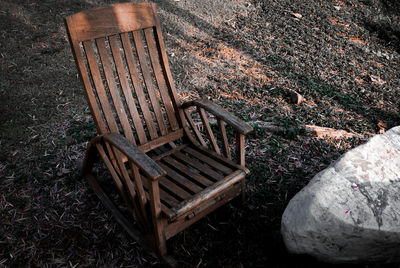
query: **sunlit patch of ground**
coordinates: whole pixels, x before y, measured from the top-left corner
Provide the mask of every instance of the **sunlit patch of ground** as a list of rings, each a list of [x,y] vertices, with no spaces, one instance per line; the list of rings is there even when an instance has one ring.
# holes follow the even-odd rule
[[[279,238],[280,218],[287,203],[312,177],[347,150],[366,141],[371,136],[400,123],[400,56],[396,41],[399,25],[395,7],[385,8],[386,0],[355,1],[248,1],[182,1],[157,1],[168,55],[179,96],[184,101],[201,97],[212,99],[248,122],[271,122],[285,131],[271,133],[254,123],[254,131],[247,139],[247,164],[252,173],[248,180],[247,202],[242,206],[226,206],[171,240],[170,248],[173,256],[189,267],[291,267],[290,259],[307,267],[322,265],[311,259],[289,256]],[[0,245],[0,264],[8,267],[57,265],[64,266],[152,266],[160,263],[145,253],[115,222],[80,176],[78,167],[88,140],[96,135],[63,26],[63,18],[81,10],[107,5],[112,1],[22,1],[0,0]],[[359,138],[341,139],[317,138],[305,132],[302,126],[308,124],[344,130],[360,134]],[[287,91],[294,90],[306,99],[300,104],[291,104]]]

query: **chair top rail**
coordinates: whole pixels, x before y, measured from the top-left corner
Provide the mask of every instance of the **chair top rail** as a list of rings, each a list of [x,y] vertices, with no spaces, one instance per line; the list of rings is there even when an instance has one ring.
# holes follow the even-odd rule
[[[123,32],[127,32],[156,26],[157,22],[154,12],[155,8],[153,3],[140,3],[136,4],[130,3],[121,3],[106,7],[102,7],[80,12],[70,16],[65,19],[69,29],[71,30],[71,36],[75,41],[79,42],[96,39],[96,38],[114,35]]]

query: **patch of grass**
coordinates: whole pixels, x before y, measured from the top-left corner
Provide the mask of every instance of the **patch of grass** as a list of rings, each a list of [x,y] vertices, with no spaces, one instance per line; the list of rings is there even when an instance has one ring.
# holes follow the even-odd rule
[[[320,98],[325,98],[327,97],[332,99],[345,107],[350,107],[359,109],[363,107],[362,103],[359,101],[359,97],[355,95],[351,94],[344,94],[341,90],[329,85],[324,85],[323,83],[319,83],[308,77],[304,75],[298,75],[298,82],[303,86],[309,90],[310,94]]]
[[[300,124],[311,124],[355,131],[377,133],[376,124],[381,121],[391,127],[399,124],[398,55],[393,45],[397,44],[398,30],[380,15],[378,9],[368,8],[364,1],[354,0],[342,7],[346,12],[335,12],[330,1],[260,1],[213,1],[213,7],[199,5],[192,1],[157,1],[162,25],[167,31],[164,37],[171,65],[176,87],[185,100],[206,96],[221,104],[245,121],[272,121],[284,131],[270,133],[255,124],[253,133],[246,138],[246,164],[251,171],[247,181],[247,199],[242,207],[225,206],[169,241],[175,246],[170,253],[189,267],[293,267],[279,235],[281,215],[287,203],[316,173],[325,168],[347,150],[363,142],[359,139],[328,140],[303,135]],[[61,18],[82,10],[112,4],[107,0],[81,1],[77,0],[65,1],[16,1],[6,0],[1,2],[3,12],[0,16],[2,28],[0,68],[0,163],[2,173],[0,186],[3,229],[7,237],[6,246],[0,242],[0,262],[9,267],[32,266],[129,266],[148,267],[159,264],[157,260],[146,254],[116,223],[81,177],[75,163],[84,156],[86,142],[97,134],[93,121],[87,122],[88,108]],[[306,98],[300,105],[291,104],[285,89],[294,89]],[[366,45],[349,45],[347,38],[355,36],[366,41]],[[375,25],[365,25],[365,14],[376,14]],[[235,144],[235,131],[227,125],[226,130],[231,145]],[[307,259],[295,263],[307,267],[320,267],[326,264],[311,265]],[[333,17],[349,26],[333,25],[327,18]],[[371,74],[380,77],[384,84],[373,83],[369,78]],[[109,174],[104,165],[99,163],[97,174]],[[302,13],[303,19],[293,18],[287,10]],[[217,133],[218,126],[213,123],[212,128]]]
[[[297,140],[300,138],[297,136],[306,134],[305,133],[305,131],[296,120],[290,120],[286,118],[281,118],[279,117],[274,119],[279,126],[284,127],[283,136],[284,138],[292,140]]]
[[[71,126],[67,131],[67,135],[72,137],[75,143],[81,143],[87,141],[89,141],[97,135],[97,132],[95,124],[93,121],[87,122],[89,123],[80,122],[73,120],[71,120]]]

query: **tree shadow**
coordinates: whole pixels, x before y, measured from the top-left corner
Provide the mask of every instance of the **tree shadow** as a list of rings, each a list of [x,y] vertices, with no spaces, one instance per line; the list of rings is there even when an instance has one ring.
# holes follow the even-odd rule
[[[400,123],[400,117],[397,111],[386,110],[376,107],[377,100],[366,97],[359,93],[355,86],[350,86],[348,92],[344,91],[336,85],[324,80],[321,77],[306,75],[303,70],[295,66],[282,56],[276,53],[268,55],[259,52],[257,48],[265,45],[266,40],[262,39],[252,39],[256,45],[241,41],[246,37],[237,38],[237,31],[233,35],[234,29],[226,27],[218,28],[188,11],[183,9],[172,3],[161,1],[158,6],[165,11],[175,15],[217,40],[251,58],[262,65],[267,66],[284,77],[288,77],[292,83],[301,85],[300,93],[305,95],[306,98],[316,102],[320,110],[314,115],[310,114],[313,119],[317,119],[319,113],[329,114],[327,103],[342,110],[346,111],[348,116],[355,118],[361,117],[368,122],[369,129],[373,130],[377,130],[376,123],[384,121],[391,127]],[[162,20],[171,35],[177,38],[184,38],[189,42],[193,42],[193,38],[188,36],[173,22]],[[340,126],[331,125],[329,121],[324,122],[316,122],[328,127],[338,127]],[[246,17],[238,15],[238,21],[245,21]],[[309,114],[314,111],[306,109],[305,114]],[[310,117],[305,115],[302,119],[306,120]],[[371,86],[367,88],[372,90]],[[297,110],[303,110],[301,107]],[[306,121],[301,123],[307,123]]]
[[[19,142],[26,139],[26,127],[39,124],[46,124],[63,116],[63,110],[58,105],[68,103],[72,90],[76,96],[73,103],[84,103],[82,86],[75,76],[76,70],[71,51],[66,39],[62,17],[97,6],[90,1],[49,1],[40,2],[14,1],[2,1],[14,6],[15,15],[9,12],[0,13],[0,22],[5,38],[0,39],[0,45],[6,53],[2,60],[1,77],[0,120],[0,129],[12,128],[17,132],[14,136],[7,132],[1,131],[1,135],[16,140],[2,148],[3,153],[9,152],[9,147],[22,147]],[[273,172],[266,172],[267,168],[256,169],[250,179],[266,186],[250,196],[248,202],[241,209],[229,206],[219,210],[175,238],[172,247],[177,256],[188,262],[209,267],[223,266],[240,267],[264,267],[268,265],[276,267],[308,267],[321,264],[307,257],[294,257],[287,253],[280,236],[280,217],[289,199],[307,183],[315,173],[309,172],[286,173],[279,171],[279,166],[272,166]],[[373,105],[373,100],[363,100],[361,96],[344,93],[334,85],[321,78],[307,75],[279,54],[267,55],[259,52],[257,48],[264,44],[265,40],[255,40],[255,45],[242,41],[245,37],[238,39],[230,27],[219,28],[170,2],[159,0],[158,5],[159,9],[177,16],[217,40],[251,58],[255,61],[272,69],[283,76],[287,76],[295,83],[301,84],[303,93],[311,96],[321,109],[325,109],[325,103],[320,101],[330,102],[346,111],[362,116],[369,122],[371,129],[380,120],[389,120],[392,125],[399,123],[400,118],[397,113],[374,107],[366,107]],[[194,41],[193,37],[188,36],[177,24],[164,18],[161,22],[164,29],[173,37],[166,37],[173,42],[178,38],[183,38],[189,42]],[[257,163],[269,158],[274,159],[278,164],[284,152],[270,153],[257,157],[251,155],[248,159],[249,163]],[[301,117],[305,124],[309,118],[318,118],[309,109],[299,107],[294,109],[308,116]],[[279,184],[265,184],[268,179],[278,176],[283,181],[279,189],[273,189]],[[321,142],[311,142],[310,146],[321,148],[331,145]],[[235,83],[245,91],[246,79],[238,79]],[[194,62],[188,59],[179,59],[183,66],[192,66]],[[29,11],[29,16],[18,15],[18,6],[24,11]],[[108,237],[103,243],[110,239],[117,245],[118,237]],[[191,91],[190,86],[180,82],[181,87]],[[212,76],[218,84],[222,83],[216,74]],[[61,93],[60,88],[70,92],[65,96]],[[68,84],[59,77],[69,77]],[[258,141],[259,137],[252,135],[251,139]],[[323,152],[318,152],[314,157],[318,158]],[[279,109],[280,103],[276,103],[275,107]],[[271,108],[270,113],[278,113]],[[268,142],[269,149],[274,145]],[[186,248],[192,255],[187,255]],[[177,41],[174,45],[181,46]],[[244,16],[238,18],[245,20]],[[322,124],[328,122],[318,121]]]

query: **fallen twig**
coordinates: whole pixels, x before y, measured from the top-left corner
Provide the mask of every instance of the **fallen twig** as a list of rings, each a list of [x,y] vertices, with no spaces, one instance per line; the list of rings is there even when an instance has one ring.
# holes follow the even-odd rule
[[[366,135],[352,132],[348,132],[344,130],[339,130],[331,128],[312,125],[301,125],[297,128],[304,130],[308,134],[313,135],[317,137],[327,137],[337,139],[344,138],[359,137],[363,137]],[[290,129],[280,126],[279,126],[272,122],[258,121],[248,122],[253,125],[257,125],[257,127],[271,132],[275,132],[279,133],[287,131],[292,131],[295,129]]]

